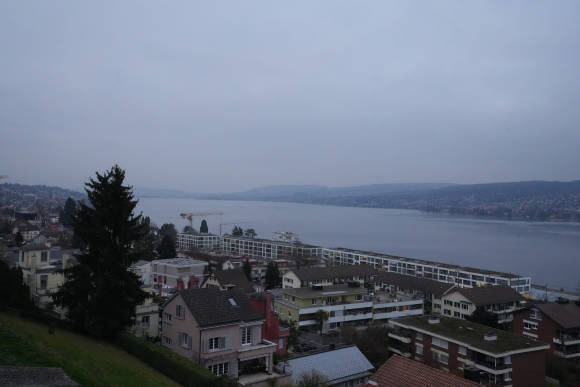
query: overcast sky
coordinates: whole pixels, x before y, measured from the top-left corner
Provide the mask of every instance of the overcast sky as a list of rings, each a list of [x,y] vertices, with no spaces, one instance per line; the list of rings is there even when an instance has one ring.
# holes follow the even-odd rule
[[[440,1],[424,2],[352,1],[232,2],[154,1],[6,1],[0,1],[0,174],[10,175],[10,182],[58,185],[77,189],[97,170],[104,170],[117,161],[127,172],[128,181],[137,187],[171,188],[202,192],[230,192],[268,184],[303,184],[348,185],[397,182],[452,182],[463,183],[538,179],[563,180],[580,179],[580,1]]]

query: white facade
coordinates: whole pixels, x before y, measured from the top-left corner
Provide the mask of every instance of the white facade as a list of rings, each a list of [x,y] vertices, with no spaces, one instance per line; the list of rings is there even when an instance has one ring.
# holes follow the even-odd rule
[[[527,295],[531,294],[531,277],[526,277],[505,273],[434,262],[371,252],[366,252],[347,249],[338,249],[261,239],[236,237],[227,234],[222,237],[211,235],[215,240],[212,244],[221,246],[223,253],[255,258],[272,259],[296,256],[309,257],[318,257],[332,264],[348,264],[352,265],[364,263],[391,272],[415,276],[421,278],[427,278],[464,287],[472,287],[484,285],[509,285],[520,294]],[[204,235],[178,234],[178,244],[180,248],[201,242],[193,242]]]
[[[210,251],[217,250],[221,249],[222,243],[222,237],[212,234],[200,234],[178,233],[177,238],[177,245],[179,250],[190,250],[194,248],[199,249]]]
[[[186,288],[191,276],[196,278],[198,288],[203,283],[205,267],[208,266],[208,262],[185,258],[171,258],[167,259],[155,260],[151,262],[151,277],[150,282],[155,290],[163,296],[168,296],[174,293],[177,289],[178,281],[182,281]]]

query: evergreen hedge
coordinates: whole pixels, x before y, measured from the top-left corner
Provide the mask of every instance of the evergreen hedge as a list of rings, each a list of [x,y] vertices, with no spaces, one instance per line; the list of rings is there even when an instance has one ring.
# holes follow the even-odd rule
[[[128,333],[121,333],[117,339],[117,344],[126,351],[148,364],[148,365],[184,386],[201,386],[199,387],[228,386],[234,385],[236,383],[226,378],[218,378],[209,371],[190,360],[188,360],[172,352],[157,344],[152,343]]]

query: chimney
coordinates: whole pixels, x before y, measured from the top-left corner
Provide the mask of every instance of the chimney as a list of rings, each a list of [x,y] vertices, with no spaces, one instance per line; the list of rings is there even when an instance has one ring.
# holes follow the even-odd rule
[[[440,318],[438,317],[432,316],[428,318],[428,323],[431,324],[439,324],[440,322]]]
[[[198,282],[197,278],[193,275],[192,274],[189,278],[188,283],[188,289],[198,288]]]
[[[497,334],[494,332],[488,332],[484,334],[484,340],[487,341],[497,341]]]
[[[176,285],[177,291],[180,291],[185,289],[185,287],[183,279],[179,278],[180,279],[177,279]]]

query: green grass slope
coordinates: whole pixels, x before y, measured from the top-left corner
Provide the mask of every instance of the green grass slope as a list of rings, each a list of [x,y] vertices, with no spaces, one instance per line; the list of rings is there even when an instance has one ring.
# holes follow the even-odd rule
[[[126,352],[111,344],[97,341],[88,337],[57,329],[53,335],[49,334],[46,326],[20,318],[12,314],[0,313],[0,365],[33,366],[62,367],[71,378],[83,386],[176,386],[176,383]]]

